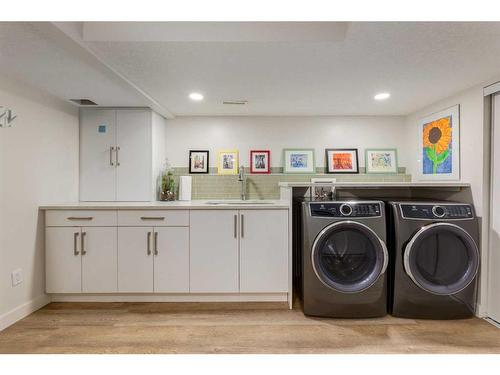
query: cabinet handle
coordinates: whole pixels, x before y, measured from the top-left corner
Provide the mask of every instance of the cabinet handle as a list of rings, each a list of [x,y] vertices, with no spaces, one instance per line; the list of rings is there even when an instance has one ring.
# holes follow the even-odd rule
[[[165,220],[165,217],[151,217],[153,216],[149,217],[144,216],[139,219],[144,220]]]
[[[110,165],[113,166],[114,166],[113,157],[113,152],[115,149],[112,145],[110,148],[109,155]]]
[[[158,232],[154,232],[154,255],[156,255],[157,257],[158,253],[157,243],[158,241]]]
[[[150,241],[151,237],[151,232],[148,232],[147,235],[147,254],[148,256],[151,255]]]
[[[85,240],[86,232],[82,232],[81,237],[81,252],[82,256],[87,254],[87,251],[85,249]]]
[[[245,215],[241,214],[241,238],[244,238],[244,216]]]
[[[237,238],[237,215],[234,215],[234,238]]]
[[[67,217],[67,220],[73,221],[76,220],[89,220],[87,221],[93,220],[93,217]]]
[[[118,145],[116,148],[116,165],[119,166],[120,166],[119,158],[119,154],[120,148]]]
[[[75,232],[74,235],[74,255],[77,256],[79,255],[78,248],[78,240],[79,232]]]

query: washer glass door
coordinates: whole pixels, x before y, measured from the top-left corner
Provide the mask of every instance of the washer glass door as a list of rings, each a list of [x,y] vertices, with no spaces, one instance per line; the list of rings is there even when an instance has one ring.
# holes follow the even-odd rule
[[[449,223],[436,223],[424,227],[418,231],[405,248],[404,257],[404,265],[406,273],[419,287],[431,293],[441,295],[451,295],[457,293],[467,287],[474,279],[477,274],[479,266],[479,251],[475,242],[469,234],[457,225]]]
[[[343,221],[332,224],[324,229],[317,237],[313,245],[312,254],[312,264],[317,277],[327,286],[339,292],[351,293],[363,291],[375,283],[381,274],[385,272],[388,260],[386,245],[370,228],[361,223],[349,221]]]

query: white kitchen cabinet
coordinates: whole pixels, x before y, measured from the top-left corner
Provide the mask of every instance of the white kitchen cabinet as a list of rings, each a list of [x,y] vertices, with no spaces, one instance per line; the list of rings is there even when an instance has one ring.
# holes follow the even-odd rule
[[[81,293],[82,289],[81,279],[82,271],[81,267],[82,265],[80,251],[80,239],[81,231],[79,227],[51,227],[46,228],[45,241],[46,263],[46,293]]]
[[[149,109],[107,109],[94,108],[80,110],[80,201],[148,201],[155,200],[156,196],[161,166],[165,158],[165,148],[164,119]]]
[[[189,227],[154,227],[154,239],[156,243],[154,247],[154,292],[172,293],[189,292]]]
[[[153,285],[153,252],[152,247],[153,227],[118,227],[118,288],[119,292],[145,292],[152,293],[154,288]]]
[[[118,227],[118,288],[120,292],[138,293],[145,292],[149,293],[156,292],[172,293],[189,292],[189,227]]]
[[[116,227],[47,227],[46,232],[46,293],[105,293],[117,291],[117,275],[116,271],[117,261]]]
[[[222,292],[239,292],[238,257],[238,210],[191,210],[190,215],[190,292],[209,292],[213,293]]]
[[[117,292],[117,228],[115,227],[82,227],[80,235],[82,239],[81,243],[82,275],[82,291],[85,293],[108,293]]]
[[[109,109],[102,109],[98,110],[82,110],[80,113],[80,199],[87,201],[114,201],[116,198],[116,167],[114,163],[116,140],[116,111]]]
[[[282,210],[240,210],[240,292],[248,293],[271,292],[286,292],[288,288],[288,211]]]

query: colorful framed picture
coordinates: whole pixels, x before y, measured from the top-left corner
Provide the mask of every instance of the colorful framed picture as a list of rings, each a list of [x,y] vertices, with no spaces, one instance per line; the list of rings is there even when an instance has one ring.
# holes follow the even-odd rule
[[[205,173],[209,173],[209,150],[189,150],[189,173],[192,174]]]
[[[365,149],[365,163],[366,173],[397,173],[398,169],[397,158],[397,149]]]
[[[284,173],[315,173],[315,153],[314,149],[284,149],[283,153]]]
[[[325,149],[326,171],[328,173],[359,173],[358,153],[358,149]]]
[[[218,175],[234,175],[238,174],[238,150],[218,150]]]
[[[418,134],[420,141],[419,154],[417,158],[419,166],[418,167],[417,179],[422,180],[460,180],[460,128],[459,105],[454,106],[430,115],[422,119],[418,125]]]
[[[255,174],[270,174],[270,150],[250,150],[250,173]]]

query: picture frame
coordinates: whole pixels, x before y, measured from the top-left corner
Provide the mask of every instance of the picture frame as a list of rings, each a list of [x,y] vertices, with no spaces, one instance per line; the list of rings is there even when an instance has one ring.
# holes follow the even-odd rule
[[[374,174],[379,173],[390,174],[394,174],[398,173],[398,168],[397,149],[393,148],[376,148],[372,149],[365,149],[365,169],[366,173],[372,173]]]
[[[354,148],[337,148],[335,149],[325,149],[326,173],[356,174],[360,173],[359,172],[358,149]]]
[[[209,150],[189,150],[189,174],[209,174]]]
[[[250,173],[255,174],[270,174],[270,150],[250,150]]]
[[[283,169],[284,173],[293,174],[312,174],[316,173],[315,160],[315,150],[307,148],[288,148],[283,150]]]
[[[218,150],[218,175],[234,175],[238,174],[239,164],[239,154],[238,150],[232,149],[234,150]]]
[[[429,115],[421,119],[417,125],[417,132],[419,139],[419,143],[417,159],[418,163],[418,169],[416,175],[416,179],[422,181],[460,181],[460,105],[453,106]]]

